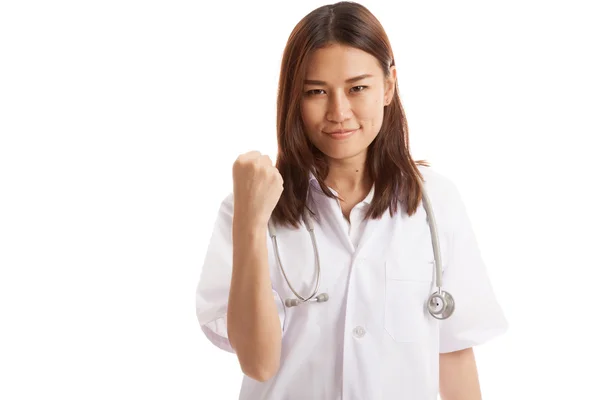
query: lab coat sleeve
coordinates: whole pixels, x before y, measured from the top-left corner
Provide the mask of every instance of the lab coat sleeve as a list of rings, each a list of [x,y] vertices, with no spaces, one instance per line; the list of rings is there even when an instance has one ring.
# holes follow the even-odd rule
[[[227,334],[227,320],[226,316],[232,270],[233,248],[232,239],[233,197],[231,193],[221,204],[213,229],[204,260],[196,290],[196,312],[198,321],[203,332],[214,345],[228,352],[234,352],[229,342]],[[279,295],[273,289],[273,295],[276,302],[282,329],[284,322],[284,305]]]
[[[447,190],[443,200],[450,230],[450,246],[448,252],[448,262],[443,273],[443,289],[450,293],[455,301],[455,311],[451,317],[440,322],[440,353],[450,352],[460,350],[481,344],[505,332],[508,327],[507,321],[494,293],[471,223],[460,194],[453,182],[447,181]]]

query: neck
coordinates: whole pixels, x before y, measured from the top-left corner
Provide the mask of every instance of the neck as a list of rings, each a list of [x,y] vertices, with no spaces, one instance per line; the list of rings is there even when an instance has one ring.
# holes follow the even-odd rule
[[[329,160],[329,172],[325,182],[326,185],[334,189],[342,198],[358,196],[365,196],[370,190],[373,182],[366,168],[365,156],[363,155],[351,159],[339,160]]]

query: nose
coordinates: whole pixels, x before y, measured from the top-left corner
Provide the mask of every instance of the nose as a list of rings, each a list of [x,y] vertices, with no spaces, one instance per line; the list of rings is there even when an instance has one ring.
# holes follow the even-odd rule
[[[329,102],[326,117],[328,121],[336,123],[341,123],[350,118],[352,114],[350,102],[346,95],[343,93],[339,93],[334,96],[331,96]]]

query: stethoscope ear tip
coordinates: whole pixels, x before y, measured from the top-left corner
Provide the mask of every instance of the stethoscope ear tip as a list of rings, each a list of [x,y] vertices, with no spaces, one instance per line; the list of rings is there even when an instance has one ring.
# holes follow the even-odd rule
[[[315,302],[320,303],[325,302],[329,300],[329,297],[327,293],[321,293],[315,297],[302,301],[298,299],[294,299],[290,298],[286,299],[284,303],[286,307],[290,308],[293,307],[297,306],[304,302]]]
[[[298,306],[300,303],[301,302],[297,299],[286,299],[285,302],[285,306],[289,308],[291,307]]]
[[[318,303],[319,302],[325,302],[329,300],[329,297],[327,293],[320,293],[316,298]]]

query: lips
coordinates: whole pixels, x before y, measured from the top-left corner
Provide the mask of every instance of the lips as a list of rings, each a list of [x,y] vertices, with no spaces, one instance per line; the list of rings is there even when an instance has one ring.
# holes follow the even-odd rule
[[[351,136],[354,133],[359,129],[357,128],[358,129],[353,129],[339,130],[324,132],[326,134],[332,138],[337,139],[344,139]]]

